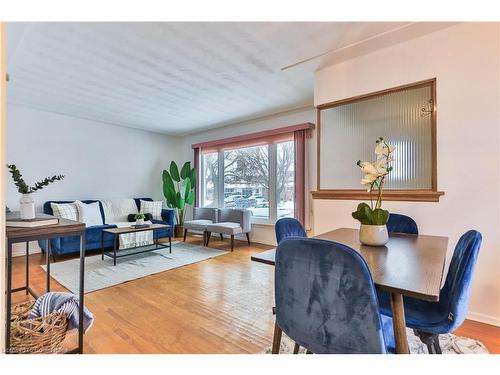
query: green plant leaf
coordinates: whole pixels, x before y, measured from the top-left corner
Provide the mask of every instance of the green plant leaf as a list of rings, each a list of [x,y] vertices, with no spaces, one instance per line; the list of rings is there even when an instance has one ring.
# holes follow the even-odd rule
[[[164,170],[162,175],[163,179],[163,192],[168,204],[172,205],[172,207],[176,207],[176,195],[174,183],[168,171]]]
[[[180,182],[180,180],[179,171],[176,163],[174,162],[176,161],[172,161],[169,169],[171,177],[174,181],[179,182]]]
[[[187,202],[187,200],[191,191],[191,182],[189,178],[188,177],[185,181],[184,190],[184,198]]]
[[[176,197],[176,205],[179,210],[184,210],[185,205],[185,201],[183,197],[182,197],[180,192],[177,192]]]
[[[191,188],[194,189],[196,188],[196,169],[194,168],[192,168],[189,174],[189,178],[191,181]]]
[[[378,208],[374,210],[373,209],[372,218],[372,225],[384,225],[387,223],[389,216],[389,211],[381,209],[382,208]]]
[[[368,225],[372,224],[372,211],[369,205],[363,202],[359,204],[356,211],[352,213],[352,217],[357,220],[361,222],[361,224]]]
[[[188,160],[188,162],[185,162],[181,170],[180,175],[180,176],[183,180],[188,178],[191,168],[191,164]]]
[[[186,199],[186,204],[193,205],[194,205],[195,198],[195,194],[194,190],[191,190],[187,198]]]

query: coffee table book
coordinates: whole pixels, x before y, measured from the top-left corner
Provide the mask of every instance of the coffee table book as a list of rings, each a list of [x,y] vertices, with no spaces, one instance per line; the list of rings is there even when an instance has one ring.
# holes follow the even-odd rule
[[[34,219],[21,219],[19,212],[16,212],[7,214],[6,221],[6,227],[18,227],[31,228],[44,226],[51,225],[56,225],[60,222],[58,218],[50,215],[42,214],[37,214]]]

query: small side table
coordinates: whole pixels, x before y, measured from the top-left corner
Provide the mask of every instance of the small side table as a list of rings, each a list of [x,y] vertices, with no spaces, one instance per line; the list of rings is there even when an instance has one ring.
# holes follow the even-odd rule
[[[50,225],[32,228],[10,227],[6,227],[7,247],[7,288],[6,293],[7,301],[6,324],[6,344],[5,342],[6,353],[9,353],[10,346],[11,324],[12,293],[20,291],[26,291],[26,294],[31,294],[34,298],[38,298],[37,294],[29,287],[29,241],[47,240],[46,262],[47,270],[46,291],[50,292],[50,239],[71,236],[80,236],[80,259],[79,292],[79,316],[78,347],[68,352],[83,354],[83,342],[84,292],[85,250],[85,224],[67,219],[59,218],[59,223],[55,225]],[[18,288],[12,288],[12,245],[15,243],[22,243],[26,242],[26,285]],[[19,217],[19,213],[8,213],[6,219]],[[52,217],[54,216],[44,215],[42,216]]]

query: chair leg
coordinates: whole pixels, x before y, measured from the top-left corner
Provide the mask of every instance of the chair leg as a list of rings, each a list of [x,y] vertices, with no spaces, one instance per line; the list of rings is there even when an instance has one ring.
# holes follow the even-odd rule
[[[251,246],[250,237],[249,238],[249,234],[247,231],[246,236],[248,244],[248,246]]]
[[[442,354],[442,352],[439,343],[439,335],[435,334],[432,334],[414,329],[414,332],[416,336],[418,336],[422,343],[424,343],[427,347],[429,354]]]
[[[206,245],[208,248],[210,238],[211,236],[211,232],[208,232],[207,230],[206,234],[207,236],[206,241]]]
[[[293,354],[297,354],[299,353],[299,349],[300,347],[298,343],[295,343],[293,351]]]
[[[234,249],[234,235],[231,235],[231,253]]]
[[[186,241],[186,237],[187,235],[188,229],[184,229],[184,234],[183,241],[185,242]]]
[[[280,327],[279,327],[277,323],[275,323],[274,333],[273,338],[272,350],[272,354],[279,354],[280,345],[281,343],[282,331]]]
[[[223,241],[223,235],[224,234],[220,233],[220,240]]]

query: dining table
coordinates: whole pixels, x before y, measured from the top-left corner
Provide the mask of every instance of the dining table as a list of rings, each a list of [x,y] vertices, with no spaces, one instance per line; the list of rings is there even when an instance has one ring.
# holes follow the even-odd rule
[[[350,228],[340,228],[312,237],[314,238],[333,241],[350,247],[359,253],[366,261],[376,287],[389,293],[390,297],[395,341],[397,354],[409,354],[409,347],[407,338],[403,296],[429,301],[438,301],[446,262],[448,242],[447,237],[398,233],[389,233],[389,239],[385,246],[369,246],[361,244],[359,240],[359,230]],[[271,249],[251,256],[252,261],[275,266],[276,249]]]

